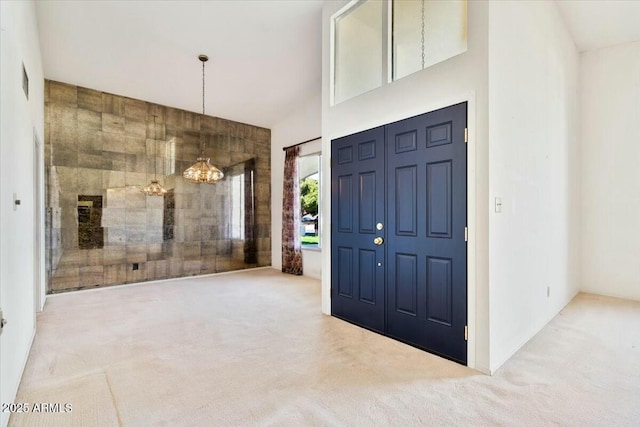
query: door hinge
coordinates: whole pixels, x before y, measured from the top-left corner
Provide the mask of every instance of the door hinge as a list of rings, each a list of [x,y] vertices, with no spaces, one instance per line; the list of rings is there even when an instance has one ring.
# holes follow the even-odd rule
[[[464,330],[464,340],[467,341],[468,341],[468,327],[469,326],[465,325]]]
[[[467,143],[468,143],[468,128],[465,128],[464,131],[464,142]]]
[[[464,238],[465,242],[468,242],[468,227],[465,227],[464,232]]]

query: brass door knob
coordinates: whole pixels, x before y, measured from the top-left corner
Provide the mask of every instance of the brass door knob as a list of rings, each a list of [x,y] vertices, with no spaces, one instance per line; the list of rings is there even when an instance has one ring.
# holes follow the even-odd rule
[[[381,237],[378,237],[374,238],[374,244],[377,245],[382,245],[384,243],[384,239]]]

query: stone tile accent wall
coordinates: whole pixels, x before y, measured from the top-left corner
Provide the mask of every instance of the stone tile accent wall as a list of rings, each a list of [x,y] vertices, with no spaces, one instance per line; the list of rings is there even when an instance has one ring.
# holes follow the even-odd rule
[[[270,130],[262,128],[57,82],[45,81],[45,147],[47,194],[46,239],[48,290],[52,293],[63,291],[227,271],[271,264],[270,165]],[[188,183],[182,177],[182,172],[196,160],[204,141],[206,156],[227,175],[225,179],[213,185]],[[160,182],[170,192],[163,197],[145,195],[140,190],[154,178],[154,167]]]

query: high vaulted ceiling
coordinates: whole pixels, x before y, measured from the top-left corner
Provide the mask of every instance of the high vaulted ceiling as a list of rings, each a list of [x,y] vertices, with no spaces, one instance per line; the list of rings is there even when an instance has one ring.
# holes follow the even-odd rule
[[[640,40],[640,1],[636,0],[557,0],[557,3],[579,51],[585,51],[597,49],[628,42]]]
[[[202,111],[202,67],[197,54],[207,54],[210,58],[206,65],[206,114],[270,128],[288,114],[303,100],[321,91],[321,0],[281,1],[47,1],[36,2],[45,78],[197,112]]]
[[[211,58],[206,67],[206,114],[270,128],[294,110],[298,104],[321,91],[321,11],[324,0],[285,0],[113,1],[36,1],[45,77],[51,79],[197,112],[201,112],[201,64],[196,57],[202,52]],[[580,51],[590,50],[640,39],[640,0],[555,0]]]

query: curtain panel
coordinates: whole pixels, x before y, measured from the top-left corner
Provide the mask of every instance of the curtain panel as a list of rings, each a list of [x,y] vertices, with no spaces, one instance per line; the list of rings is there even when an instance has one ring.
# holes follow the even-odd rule
[[[285,157],[283,190],[282,241],[282,272],[301,276],[303,274],[300,230],[301,223],[300,218],[300,183],[298,167],[299,148],[301,147],[297,146],[286,150]]]

